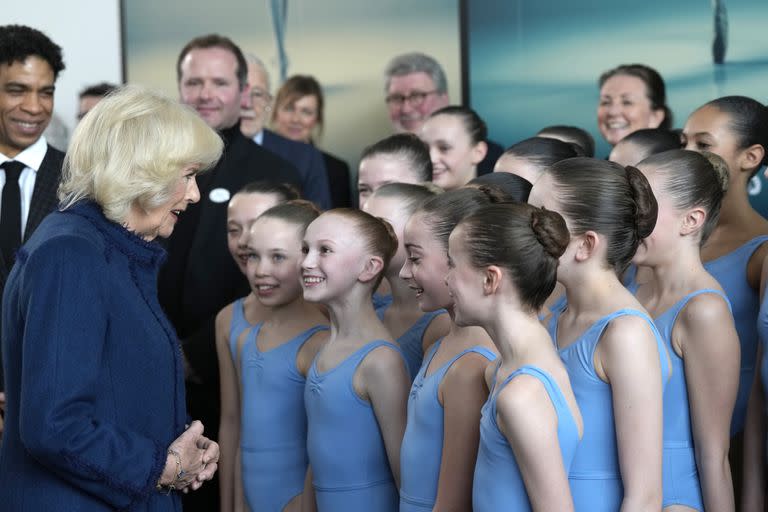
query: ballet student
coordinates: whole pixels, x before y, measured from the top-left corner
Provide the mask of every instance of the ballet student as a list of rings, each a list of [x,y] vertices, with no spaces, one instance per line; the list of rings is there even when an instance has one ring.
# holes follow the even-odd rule
[[[369,199],[364,210],[374,216],[384,219],[391,224],[399,241],[397,250],[390,261],[385,271],[385,279],[388,283],[393,298],[392,302],[377,309],[377,313],[388,330],[393,336],[405,356],[411,378],[415,377],[421,366],[424,354],[435,341],[447,334],[450,326],[450,319],[446,311],[441,309],[425,312],[420,311],[418,298],[407,282],[399,277],[399,273],[406,260],[406,250],[402,242],[404,227],[409,217],[423,201],[435,196],[438,192],[437,187],[402,183],[391,183],[378,188]]]
[[[559,214],[521,203],[485,207],[461,221],[449,237],[450,270],[446,280],[454,303],[455,322],[460,326],[479,325],[488,332],[501,356],[499,363],[488,365],[485,375],[491,394],[483,407],[480,425],[480,445],[474,477],[473,508],[474,512],[517,511],[574,511],[567,475],[582,432],[582,420],[566,370],[553,345],[552,340],[538,318],[538,312],[555,285],[558,260],[568,246],[569,236],[565,222]]]
[[[664,393],[663,506],[665,511],[704,510],[735,511],[733,487],[728,457],[731,419],[739,382],[739,344],[729,303],[720,285],[705,269],[701,261],[700,248],[715,227],[729,178],[722,158],[710,153],[701,154],[685,150],[671,150],[651,156],[640,162],[638,167],[648,180],[658,203],[658,220],[653,231],[638,248],[634,262],[650,270],[647,281],[637,287],[636,296],[653,318],[664,339],[672,365],[671,376]]]
[[[546,324],[567,370],[584,422],[584,435],[575,455],[569,477],[576,511],[606,512],[637,510],[660,511],[662,503],[662,392],[669,375],[669,362],[664,343],[651,319],[634,296],[620,283],[619,276],[629,264],[641,240],[651,233],[656,222],[657,205],[647,179],[635,168],[623,168],[611,162],[581,157],[561,161],[549,168],[532,188],[528,203],[561,213],[569,228],[571,239],[558,267],[557,280],[565,286],[567,301],[565,308],[553,311]]]
[[[328,320],[317,306],[304,301],[299,266],[302,257],[302,240],[306,227],[319,215],[319,211],[308,201],[294,200],[269,209],[253,222],[247,244],[248,255],[247,276],[256,296],[268,314],[251,329],[241,333],[237,344],[231,344],[231,358],[237,362],[241,380],[240,390],[234,387],[222,387],[222,398],[240,410],[240,428],[230,433],[239,441],[241,472],[234,470],[235,478],[241,483],[248,509],[268,512],[299,511],[308,467],[306,445],[307,423],[303,400],[306,375],[313,359],[328,336]],[[236,506],[240,504],[238,492],[233,492]],[[227,484],[227,489],[238,489],[238,485]]]
[[[766,478],[768,466],[768,430],[766,426],[768,422],[768,411],[766,397],[768,390],[768,327],[768,304],[764,294],[758,321],[758,331],[762,341],[758,349],[758,362],[760,366],[760,371],[756,371],[748,407],[744,432],[743,483],[740,503],[742,512],[766,512],[766,492],[768,488],[766,484]],[[765,281],[762,288],[765,289]]]
[[[330,312],[331,326],[330,340],[319,353],[310,368],[305,389],[305,403],[308,421],[307,445],[318,510],[324,512],[363,510],[370,512],[392,512],[397,510],[400,467],[400,447],[405,427],[407,398],[410,380],[404,357],[375,312],[371,298],[397,248],[397,239],[388,223],[359,210],[337,209],[325,213],[312,222],[306,232],[303,244],[302,280],[305,300],[324,304]]]
[[[472,483],[479,439],[480,411],[488,393],[484,378],[485,368],[497,355],[488,334],[481,327],[457,325],[454,321],[453,300],[445,283],[448,272],[448,237],[455,226],[463,217],[499,198],[489,187],[472,187],[443,193],[424,202],[409,219],[404,230],[404,243],[408,256],[400,274],[416,291],[421,311],[448,310],[451,319],[449,333],[430,348],[413,383],[408,401],[408,420],[401,452],[400,512],[414,512],[428,510],[470,510],[472,506]]]
[[[725,160],[730,176],[728,191],[724,197],[718,222],[701,251],[705,269],[720,283],[731,303],[741,348],[741,370],[738,394],[731,424],[731,436],[742,433],[748,399],[755,371],[758,337],[756,321],[760,305],[760,279],[768,253],[768,222],[750,206],[747,191],[747,183],[762,166],[768,163],[768,109],[754,99],[738,96],[728,96],[711,101],[693,112],[686,122],[682,135],[684,149],[713,152]],[[738,459],[740,437],[731,441],[731,450]],[[738,470],[740,466],[733,461],[731,470]]]
[[[266,317],[268,309],[259,302],[252,288],[250,293],[222,309],[216,316],[215,327],[216,350],[218,362],[221,404],[219,435],[224,444],[219,446],[226,454],[220,469],[220,502],[222,510],[233,510],[234,486],[235,457],[238,449],[238,440],[235,436],[240,426],[239,387],[239,371],[234,354],[239,354],[239,348],[233,351],[230,347],[235,344],[241,333]],[[231,198],[227,210],[227,237],[229,251],[245,277],[247,273],[247,244],[250,226],[257,217],[273,206],[299,197],[298,193],[291,185],[260,181],[256,181],[246,185]]]
[[[488,149],[486,124],[473,110],[460,106],[449,106],[438,110],[431,114],[421,127],[419,136],[428,145],[432,164],[432,182],[446,190],[453,190],[463,186],[478,175],[477,166],[486,156]]]
[[[557,139],[544,137],[533,137],[519,142],[508,148],[497,161],[494,167],[494,172],[510,173],[521,177],[533,184],[537,181],[546,168],[561,160],[578,156],[578,148],[575,144],[561,141]]]

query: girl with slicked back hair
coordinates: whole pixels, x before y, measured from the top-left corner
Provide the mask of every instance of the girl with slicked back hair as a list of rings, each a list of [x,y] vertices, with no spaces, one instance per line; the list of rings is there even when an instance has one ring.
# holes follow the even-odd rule
[[[310,364],[328,338],[328,319],[318,307],[305,301],[302,293],[299,264],[302,258],[302,241],[305,229],[321,213],[312,203],[304,200],[291,200],[268,209],[250,225],[247,243],[247,277],[253,293],[267,314],[256,325],[242,333],[219,352],[219,357],[234,361],[234,376],[239,381],[230,386],[222,378],[222,401],[235,403],[236,426],[228,432],[236,454],[228,464],[227,478],[222,478],[222,505],[225,501],[223,491],[228,490],[229,507],[221,510],[238,510],[244,500],[249,510],[276,510],[294,512],[302,511],[302,501],[313,500],[311,489],[304,489],[307,474],[306,417],[303,397],[306,378]]]
[[[633,262],[650,269],[649,277],[637,288],[636,295],[652,316],[664,339],[672,366],[672,374],[664,395],[664,435],[663,508],[686,507],[696,510],[734,511],[733,488],[728,460],[730,422],[739,381],[739,344],[729,303],[720,285],[705,269],[701,261],[700,248],[716,225],[727,182],[723,159],[711,153],[700,154],[684,150],[673,150],[651,156],[640,162],[638,167],[648,179],[658,202],[659,212],[657,225],[638,250]]]
[[[718,223],[703,246],[701,255],[706,269],[722,286],[731,303],[741,346],[741,372],[738,394],[731,425],[731,436],[736,436],[743,431],[750,389],[755,371],[758,340],[756,320],[760,305],[761,274],[765,274],[765,261],[768,256],[768,223],[748,203],[747,182],[768,160],[768,109],[753,99],[740,96],[730,96],[714,100],[702,106],[690,115],[683,129],[682,138],[685,149],[714,152],[726,162],[729,174],[729,188],[724,198]],[[735,437],[732,443],[732,471],[739,468],[740,437]],[[736,489],[740,487],[739,481],[735,481]]]
[[[484,373],[489,361],[496,357],[496,352],[486,332],[481,327],[460,325],[455,320],[454,300],[446,286],[445,279],[449,271],[448,242],[451,232],[462,219],[484,206],[505,198],[485,185],[479,188],[463,188],[441,194],[425,201],[408,220],[404,232],[404,243],[408,257],[399,275],[415,290],[422,311],[447,310],[450,316],[449,332],[440,340],[436,341],[425,355],[423,364],[415,377],[408,403],[408,421],[402,448],[402,478],[400,508],[402,512],[444,509],[451,506],[461,510],[471,510],[473,474],[478,447],[480,410],[487,397]]]
[[[505,204],[484,207],[461,221],[453,231],[449,240],[449,255],[451,263],[447,283],[453,299],[457,324],[481,326],[488,332],[501,355],[499,363],[489,365],[484,375],[491,395],[482,409],[480,443],[473,488],[473,510],[480,512],[503,510],[574,510],[568,480],[568,473],[581,436],[582,420],[566,370],[537,314],[555,284],[558,260],[568,246],[569,234],[563,218],[557,213],[540,209],[527,204]]]
[[[405,424],[409,377],[402,351],[377,316],[372,303],[372,296],[398,246],[398,240],[390,224],[360,210],[336,209],[325,213],[312,222],[305,233],[303,248],[305,256],[301,264],[305,300],[325,304],[330,314],[332,332],[329,341],[314,360],[309,370],[304,396],[308,423],[307,447],[319,512],[362,510],[373,512],[390,512],[397,509],[400,474],[400,450]]]
[[[623,287],[618,277],[628,266],[640,242],[652,232],[657,218],[657,204],[647,179],[634,167],[623,168],[610,162],[586,158],[574,158],[559,162],[547,169],[531,191],[528,203],[561,213],[568,225],[571,240],[560,261],[557,280],[566,287],[566,307],[553,311],[545,323],[568,371],[577,401],[584,418],[584,436],[571,466],[570,483],[576,510],[604,512],[620,510],[660,510],[662,501],[662,393],[669,374],[669,363],[663,341],[647,313],[633,295]]]

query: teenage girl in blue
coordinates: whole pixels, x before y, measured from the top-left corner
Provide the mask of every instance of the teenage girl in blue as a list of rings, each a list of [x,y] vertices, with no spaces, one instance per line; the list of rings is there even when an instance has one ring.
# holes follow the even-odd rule
[[[630,262],[641,240],[650,234],[656,222],[656,203],[647,180],[637,169],[621,167],[610,162],[586,158],[574,158],[559,162],[547,169],[531,190],[529,203],[560,213],[568,224],[571,240],[561,259],[556,278],[566,289],[567,307],[553,312],[546,324],[567,370],[584,422],[584,435],[575,456],[569,476],[576,511],[605,512],[636,510],[660,510],[662,503],[662,392],[669,375],[668,360],[663,341],[650,318],[634,296],[623,287],[618,277]]]
[[[219,469],[220,479],[220,505],[222,510],[235,510],[235,487],[239,488],[238,495],[242,497],[241,481],[233,475],[240,470],[236,461],[239,443],[238,433],[240,427],[239,368],[231,348],[241,333],[266,317],[268,311],[258,300],[253,290],[249,295],[237,300],[220,311],[216,318],[216,346],[219,369],[221,404],[220,432],[219,437],[223,442],[222,450],[226,454]],[[270,208],[280,203],[298,198],[298,193],[289,185],[258,181],[246,185],[230,199],[227,212],[227,233],[228,249],[245,277],[248,258],[247,245],[250,227],[257,217]]]
[[[728,96],[711,101],[692,113],[686,122],[682,136],[685,149],[713,152],[724,159],[730,172],[729,186],[721,210],[719,221],[712,234],[702,248],[702,258],[706,269],[720,283],[731,303],[741,346],[741,374],[737,399],[731,426],[731,436],[742,433],[749,393],[755,371],[758,340],[756,322],[759,306],[760,277],[765,268],[765,261],[768,256],[768,222],[750,206],[747,193],[747,182],[768,160],[768,109],[754,99],[737,96]],[[732,447],[738,449],[740,441],[736,440]]]
[[[446,281],[454,302],[455,322],[460,325],[480,325],[489,333],[501,355],[500,363],[489,365],[485,375],[491,394],[483,408],[480,426],[480,445],[474,477],[473,508],[474,512],[517,511],[570,511],[574,509],[568,479],[568,472],[581,436],[582,421],[565,367],[559,357],[546,330],[538,320],[538,311],[555,286],[558,260],[568,245],[569,236],[564,220],[558,214],[523,204],[511,204],[486,207],[461,221],[450,236],[449,253],[451,268]]]
[[[409,512],[454,509],[470,510],[472,506],[472,482],[479,438],[480,411],[488,393],[484,378],[485,369],[496,356],[492,341],[482,328],[474,326],[459,326],[454,321],[453,300],[445,283],[448,272],[448,237],[460,219],[492,201],[485,187],[457,189],[432,198],[423,203],[408,220],[404,232],[404,245],[409,256],[400,274],[416,291],[421,311],[447,310],[451,317],[450,332],[430,348],[413,383],[408,402],[408,421],[401,452],[402,477],[400,491],[400,512]]]
[[[260,303],[268,310],[268,316],[240,336],[239,369],[241,376],[241,427],[239,432],[243,490],[249,509],[268,512],[299,511],[307,472],[306,431],[306,417],[303,400],[305,379],[312,360],[328,337],[327,319],[315,305],[305,302],[302,293],[299,265],[302,258],[302,238],[307,225],[320,214],[312,204],[304,201],[293,201],[268,209],[252,224],[247,246],[248,252],[247,275]]]
[[[758,360],[760,364],[760,371],[756,372],[749,403],[744,433],[744,458],[743,469],[744,479],[741,498],[741,512],[766,512],[766,480],[768,464],[768,431],[765,427],[768,423],[768,411],[766,407],[766,393],[768,393],[768,321],[768,303],[764,296],[761,306],[758,327],[761,342],[758,352]]]
[[[658,203],[658,220],[653,232],[639,247],[634,262],[649,269],[648,280],[639,286],[635,295],[651,315],[663,337],[672,363],[672,373],[664,394],[663,506],[665,511],[734,511],[735,505],[728,457],[731,419],[739,381],[739,343],[728,301],[718,283],[704,268],[699,249],[716,224],[728,179],[726,164],[714,154],[701,154],[684,150],[672,150],[648,157],[637,166],[648,179]]]
[[[397,510],[400,467],[400,447],[405,426],[407,397],[410,380],[402,351],[392,341],[389,333],[376,315],[371,299],[397,246],[397,239],[388,223],[359,210],[337,209],[325,213],[312,222],[306,232],[303,244],[302,280],[305,300],[324,304],[330,313],[332,331],[329,341],[312,363],[305,388],[305,403],[308,421],[307,445],[319,512],[365,511],[370,512],[392,512]]]
[[[406,252],[403,242],[403,230],[409,217],[423,201],[436,195],[436,190],[422,185],[399,183],[392,183],[380,187],[369,198],[364,209],[372,215],[382,218],[391,224],[399,241],[398,247],[385,272],[385,279],[389,286],[393,299],[391,303],[377,309],[377,313],[402,350],[406,359],[411,377],[414,378],[420,369],[424,354],[435,341],[447,334],[450,326],[450,319],[444,310],[421,312],[417,297],[406,281],[399,277],[399,272],[406,260]]]

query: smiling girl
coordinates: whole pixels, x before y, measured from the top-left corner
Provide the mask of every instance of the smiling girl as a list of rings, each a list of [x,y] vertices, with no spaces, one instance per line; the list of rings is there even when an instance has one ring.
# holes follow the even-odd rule
[[[428,200],[409,218],[404,231],[404,244],[409,256],[399,275],[415,289],[422,312],[446,309],[451,317],[450,329],[447,335],[435,343],[428,352],[412,386],[408,404],[408,422],[401,453],[402,473],[400,512],[414,512],[424,510],[448,510],[452,507],[468,511],[472,506],[472,482],[479,438],[480,410],[488,395],[484,375],[487,364],[497,356],[488,334],[480,327],[460,326],[455,323],[454,301],[445,283],[448,272],[448,237],[458,222],[481,207],[502,198],[494,191],[485,186],[478,188],[466,188],[444,193]]]
[[[420,130],[420,137],[428,145],[433,166],[432,182],[446,190],[452,190],[461,187],[477,176],[477,165],[485,158],[488,148],[486,143],[487,133],[486,124],[473,110],[459,106],[449,106],[436,111],[429,117]]]
[[[441,309],[425,312],[421,311],[417,297],[407,281],[400,278],[399,273],[406,260],[406,250],[403,243],[399,242],[398,247],[385,272],[385,279],[389,284],[393,299],[391,303],[385,304],[377,309],[377,313],[402,350],[407,362],[411,378],[415,377],[421,366],[424,354],[434,342],[449,332],[450,320],[445,311]],[[377,217],[383,218],[391,224],[400,242],[403,240],[403,232],[408,219],[421,203],[437,194],[436,190],[421,185],[398,183],[392,183],[383,186],[376,191],[366,204],[365,211]]]
[[[305,300],[324,304],[331,314],[331,339],[311,364],[305,389],[305,400],[308,422],[307,444],[319,512],[362,510],[373,512],[391,512],[397,510],[400,469],[400,450],[405,424],[407,394],[410,381],[403,354],[375,313],[371,298],[397,248],[397,239],[388,223],[359,210],[337,209],[322,214],[307,228],[303,245],[302,278]]]
[[[236,353],[234,343],[232,358],[237,361],[242,380],[240,406],[241,426],[230,434],[240,441],[240,455],[242,462],[242,484],[249,509],[275,512],[300,510],[302,493],[307,471],[306,434],[306,418],[303,401],[305,379],[308,369],[318,350],[327,339],[327,320],[317,307],[304,301],[300,281],[301,242],[305,228],[320,214],[310,202],[291,201],[268,210],[251,225],[247,246],[248,253],[247,274],[255,295],[268,313],[268,317],[239,337],[240,354]],[[238,390],[223,386],[222,394],[231,401],[237,401]]]

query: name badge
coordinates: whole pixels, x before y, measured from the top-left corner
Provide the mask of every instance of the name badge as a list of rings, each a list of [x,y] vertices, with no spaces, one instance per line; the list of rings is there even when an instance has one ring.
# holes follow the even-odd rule
[[[231,194],[227,189],[223,188],[216,188],[211,190],[209,194],[209,198],[212,202],[217,203],[224,203],[230,200]]]

